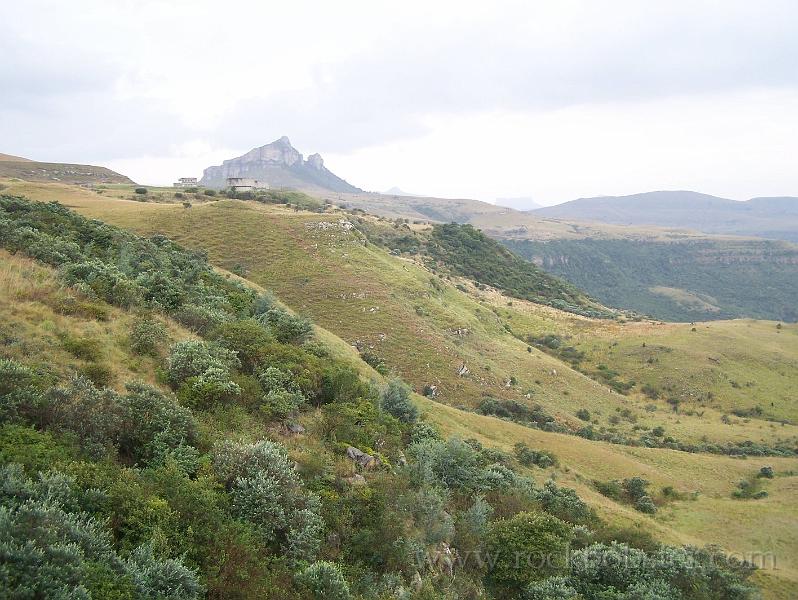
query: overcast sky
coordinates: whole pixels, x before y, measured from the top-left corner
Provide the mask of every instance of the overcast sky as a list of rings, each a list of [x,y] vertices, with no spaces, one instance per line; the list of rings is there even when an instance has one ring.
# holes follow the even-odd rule
[[[798,1],[780,1],[508,1],[336,2],[79,0],[51,2],[28,0],[5,6],[0,49],[0,151],[41,160],[104,164],[142,183],[168,184],[179,176],[200,176],[203,168],[285,135],[306,155],[320,151],[329,169],[361,188],[380,191],[396,185],[414,193],[484,199],[526,196],[546,205],[584,196],[632,193],[658,189],[690,189],[738,199],[759,195],[798,195]]]

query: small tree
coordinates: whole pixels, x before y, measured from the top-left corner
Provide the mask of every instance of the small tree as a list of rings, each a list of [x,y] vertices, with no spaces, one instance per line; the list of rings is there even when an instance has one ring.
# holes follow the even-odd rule
[[[419,417],[419,413],[418,409],[412,401],[410,395],[411,393],[410,388],[399,379],[392,379],[382,394],[381,401],[381,408],[402,422],[409,424],[415,423]]]

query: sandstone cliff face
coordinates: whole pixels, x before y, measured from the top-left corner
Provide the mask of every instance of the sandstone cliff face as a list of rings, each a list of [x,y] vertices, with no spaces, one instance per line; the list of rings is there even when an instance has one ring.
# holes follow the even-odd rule
[[[324,162],[320,154],[314,154],[304,160],[303,155],[294,148],[287,137],[283,137],[267,145],[253,149],[239,157],[223,161],[222,165],[209,167],[204,172],[199,184],[212,188],[224,188],[228,177],[246,177],[266,182],[273,188],[285,187],[290,188],[354,193],[362,191],[343,180],[324,167]]]

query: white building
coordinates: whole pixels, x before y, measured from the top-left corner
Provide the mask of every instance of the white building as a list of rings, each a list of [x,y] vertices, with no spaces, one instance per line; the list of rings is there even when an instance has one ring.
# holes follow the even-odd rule
[[[178,182],[174,183],[173,187],[198,187],[198,181],[196,177],[185,177],[183,178],[179,178]]]
[[[232,177],[227,178],[227,185],[232,191],[239,192],[261,190],[265,190],[269,189],[269,184],[252,178]]]

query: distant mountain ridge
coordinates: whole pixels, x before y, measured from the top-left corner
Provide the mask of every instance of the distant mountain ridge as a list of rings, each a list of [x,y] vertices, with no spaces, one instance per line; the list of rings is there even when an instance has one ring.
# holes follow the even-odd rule
[[[495,205],[510,208],[521,211],[528,211],[535,210],[542,207],[542,205],[538,203],[531,197],[506,197],[502,198],[496,198]]]
[[[699,230],[708,233],[764,237],[798,242],[798,197],[760,197],[742,202],[690,191],[657,191],[624,196],[582,198],[558,205],[530,211],[536,216],[577,221],[591,221],[619,225],[650,225],[660,227],[673,227]]]
[[[328,191],[350,193],[357,193],[362,191],[334,174],[325,167],[322,157],[318,154],[312,154],[306,159],[292,146],[288,137],[284,136],[269,144],[255,148],[241,156],[223,161],[222,165],[207,167],[199,183],[204,186],[212,188],[223,188],[227,186],[227,178],[234,177],[254,178],[267,183],[272,187],[284,187],[316,191]]]
[[[24,181],[45,182],[54,182],[83,185],[100,184],[134,184],[130,178],[105,167],[79,164],[41,162],[6,154],[0,154],[0,178],[16,178]]]
[[[0,162],[34,162],[29,159],[13,155],[6,154],[0,153]]]

